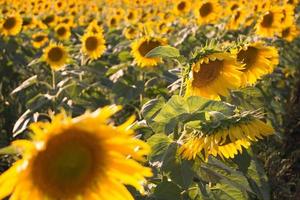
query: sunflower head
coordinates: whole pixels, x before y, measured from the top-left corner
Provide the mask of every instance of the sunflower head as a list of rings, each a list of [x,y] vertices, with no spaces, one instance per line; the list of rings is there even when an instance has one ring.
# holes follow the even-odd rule
[[[265,123],[259,119],[259,115],[256,110],[255,112],[246,112],[238,114],[231,116],[226,116],[220,113],[218,112],[212,112],[209,114],[213,117],[208,120],[201,122],[201,127],[199,130],[195,130],[190,134],[186,134],[186,138],[183,143],[179,150],[183,157],[187,159],[195,159],[197,155],[199,155],[204,158],[206,162],[211,154],[213,156],[218,156],[222,158],[232,158],[239,153],[242,153],[243,148],[248,148],[251,144],[251,142],[256,141],[263,138],[263,136],[268,136],[274,134],[274,129],[269,125]],[[217,119],[218,123],[214,120]],[[223,116],[219,117],[220,114]]]
[[[50,67],[54,70],[58,70],[62,68],[68,61],[69,57],[67,49],[63,46],[64,45],[51,43],[43,50],[43,59],[46,63],[50,65]]]
[[[88,32],[89,33],[84,34],[81,40],[82,41],[82,45],[81,49],[83,53],[89,57],[90,59],[94,60],[100,57],[104,53],[106,48],[105,45],[105,41],[103,35],[100,33],[96,33],[96,34]]]
[[[48,41],[48,35],[44,33],[40,32],[41,33],[37,33],[33,35],[32,36],[32,43],[33,47],[38,48],[39,48],[45,45]]]
[[[182,0],[180,0],[175,3],[177,4],[174,4],[174,13],[177,15],[183,15],[189,13],[191,8],[191,4],[190,1]]]
[[[134,133],[129,127],[133,121],[133,118],[118,126],[108,125],[109,117],[121,108],[117,106],[109,106],[91,113],[88,113],[73,119],[67,116],[63,113],[53,117],[51,123],[43,122],[34,123],[30,127],[33,132],[33,136],[32,141],[22,140],[18,140],[13,143],[13,146],[18,148],[23,155],[22,159],[18,161],[9,169],[0,176],[0,197],[1,199],[11,194],[11,198],[16,199],[28,199],[29,197],[35,199],[63,199],[67,200],[76,199],[107,199],[112,198],[118,200],[133,200],[133,197],[124,185],[131,185],[139,190],[143,189],[141,183],[145,181],[145,177],[148,177],[152,175],[150,168],[143,167],[138,161],[145,161],[144,156],[149,153],[150,147],[144,142],[134,137]]]
[[[55,29],[55,33],[56,37],[60,40],[69,40],[69,39],[71,35],[71,33],[70,26],[66,24],[62,23],[63,24],[59,24]]]
[[[217,53],[213,53],[203,56],[198,60],[193,63],[189,76],[186,81],[186,92],[185,96],[201,96],[206,98],[219,100],[221,96],[226,96],[229,94],[229,90],[238,88],[240,85],[240,80],[242,65],[236,61],[235,56],[229,53],[223,52],[219,52]]]
[[[202,1],[196,7],[194,11],[195,15],[197,18],[199,23],[202,24],[215,23],[219,18],[220,17],[219,14],[221,10],[219,2],[216,0],[204,0],[206,1]]]
[[[146,56],[148,52],[157,47],[160,46],[166,45],[167,43],[165,39],[150,37],[145,37],[141,38],[132,43],[132,54],[137,64],[141,67],[152,67],[158,65],[161,61],[161,59],[159,58],[153,57],[155,58],[147,58]]]
[[[273,37],[277,34],[279,34],[281,30],[281,26],[282,26],[280,22],[281,22],[283,16],[282,11],[279,7],[271,7],[271,8],[266,10],[259,18],[255,27],[256,29],[256,33],[264,37]]]
[[[0,33],[5,36],[12,36],[16,35],[21,31],[22,27],[23,20],[21,16],[17,13],[15,13],[10,15],[9,15],[1,22],[0,27]]]
[[[237,49],[233,50],[234,54],[236,54],[238,62],[242,63],[244,68],[242,71],[243,73],[241,86],[253,85],[255,82],[263,76],[267,74],[272,73],[274,68],[278,63],[279,61],[279,57],[278,53],[277,48],[264,45],[265,44],[261,42],[258,42],[250,44],[245,44],[245,45]]]
[[[288,26],[283,29],[281,33],[281,38],[282,38],[287,41],[290,42],[294,40],[295,38],[299,36],[299,31],[297,26],[295,25],[290,25],[292,26]]]

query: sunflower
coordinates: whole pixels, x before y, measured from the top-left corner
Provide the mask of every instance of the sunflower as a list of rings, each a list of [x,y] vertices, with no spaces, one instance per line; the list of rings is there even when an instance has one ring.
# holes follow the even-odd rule
[[[285,4],[281,9],[282,9],[282,15],[283,15],[281,20],[281,24],[285,24],[283,25],[287,27],[293,25],[295,20],[294,17],[294,11],[295,7],[294,6],[289,4]]]
[[[244,9],[237,9],[230,13],[229,21],[228,22],[226,26],[228,29],[233,30],[237,30],[241,25],[245,25],[245,20],[247,17],[247,15],[245,11],[242,10]]]
[[[55,33],[56,37],[60,40],[69,40],[69,39],[71,35],[70,26],[66,24],[62,23],[63,24],[59,24],[55,29]]]
[[[260,78],[265,75],[273,72],[274,67],[278,64],[279,60],[278,50],[274,47],[266,46],[261,42],[257,42],[250,44],[246,45],[239,49],[233,50],[237,57],[237,60],[243,64],[244,65],[244,69],[242,69],[242,73],[243,71],[241,86],[245,86],[254,84]]]
[[[44,16],[42,20],[42,22],[46,25],[50,27],[52,27],[57,24],[58,18],[57,20],[58,16],[57,18],[54,14],[50,14],[45,16]]]
[[[201,96],[206,98],[220,100],[220,95],[225,96],[229,94],[228,89],[237,89],[240,85],[242,72],[240,70],[242,69],[242,65],[236,61],[236,57],[229,53],[212,53],[202,58],[192,65],[192,68],[188,79],[186,83],[186,92],[185,96]]]
[[[282,10],[278,7],[276,7],[274,6],[261,15],[257,22],[256,26],[255,26],[257,34],[264,37],[273,37],[281,32],[281,30],[282,24],[281,26],[281,21],[283,17]]]
[[[87,55],[90,59],[94,60],[100,57],[104,52],[106,48],[105,45],[105,41],[103,35],[99,33],[96,34],[92,33],[87,33],[85,34],[84,34],[81,40],[82,41],[82,45],[81,49],[83,53]]]
[[[129,26],[131,27],[126,27],[123,31],[123,36],[124,34],[125,38],[131,40],[136,38],[139,32],[138,28],[137,27]]]
[[[190,1],[182,0],[178,1],[174,4],[174,13],[177,15],[183,15],[189,13],[191,8],[191,4]]]
[[[5,36],[12,36],[16,35],[20,32],[22,28],[22,24],[23,20],[20,14],[16,13],[8,16],[3,20],[0,26],[0,33]]]
[[[203,0],[205,1],[201,1],[194,11],[195,15],[198,20],[199,23],[201,24],[205,24],[214,23],[218,20],[220,16],[219,15],[221,11],[221,8],[219,3],[218,0]]]
[[[251,116],[240,117],[235,119],[233,115],[232,119],[227,120],[226,126],[217,127],[213,125],[210,127],[209,132],[202,131],[198,131],[194,133],[188,134],[185,138],[182,145],[179,149],[179,153],[185,158],[189,160],[195,159],[198,154],[202,155],[207,162],[209,155],[215,156],[214,157],[218,156],[224,159],[232,158],[239,153],[242,153],[243,148],[250,148],[251,142],[255,142],[259,139],[263,139],[263,136],[268,136],[274,134],[274,129],[269,125],[265,123],[259,119]],[[225,124],[224,122],[219,124]]]
[[[48,35],[44,33],[39,32],[41,33],[37,33],[33,35],[32,36],[32,43],[33,47],[38,48],[39,48],[45,45],[48,41]]]
[[[96,34],[99,33],[99,34],[103,34],[104,31],[102,27],[97,23],[100,23],[96,20],[93,20],[92,23],[91,21],[85,31],[86,33],[89,32]]]
[[[283,29],[281,33],[281,38],[282,38],[287,41],[289,42],[293,41],[297,36],[298,38],[299,32],[298,27],[296,25],[293,25],[289,26]]]
[[[57,199],[71,200],[72,199],[100,199],[133,200],[133,197],[124,185],[131,185],[141,191],[143,189],[141,183],[145,181],[145,177],[152,176],[151,169],[143,166],[138,161],[145,161],[144,156],[149,153],[150,147],[144,142],[134,137],[134,133],[129,127],[133,120],[131,119],[119,126],[108,125],[109,118],[121,108],[117,106],[107,106],[92,113],[88,113],[73,119],[64,114],[60,114],[53,117],[51,123],[41,122],[32,124],[30,127],[33,132],[32,141],[22,140],[13,141],[12,146],[17,148],[23,155],[22,159],[14,163],[15,164],[0,176],[0,197],[1,199],[11,194],[11,199],[33,199],[37,200],[46,199],[52,200]]]
[[[132,43],[131,48],[132,46],[132,50],[131,52],[134,58],[136,63],[141,67],[152,67],[157,65],[162,61],[161,58],[155,58],[157,57],[152,58],[148,58],[144,56],[148,55],[146,54],[156,47],[166,45],[167,43],[165,39],[151,37],[147,36],[148,37],[143,37],[139,39]]]
[[[128,23],[133,24],[136,22],[137,22],[138,18],[139,15],[138,10],[132,10],[134,9],[126,11],[129,12],[127,13],[125,18]]]
[[[57,70],[61,69],[61,67],[67,63],[69,57],[68,53],[66,49],[63,45],[59,44],[50,43],[43,51],[43,59],[46,63],[50,65],[50,66],[53,70]]]

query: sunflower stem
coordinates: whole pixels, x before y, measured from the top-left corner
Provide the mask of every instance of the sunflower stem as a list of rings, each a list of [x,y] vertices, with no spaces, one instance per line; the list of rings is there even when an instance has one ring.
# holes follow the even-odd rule
[[[52,74],[52,89],[55,90],[56,88],[56,84],[55,75],[55,71],[53,70],[51,70]]]

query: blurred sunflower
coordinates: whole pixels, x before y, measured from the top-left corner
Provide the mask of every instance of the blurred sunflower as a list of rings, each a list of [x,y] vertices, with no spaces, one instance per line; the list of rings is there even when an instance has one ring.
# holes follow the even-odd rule
[[[246,18],[247,18],[247,15],[245,11],[242,10],[244,9],[239,9],[232,11],[229,16],[229,20],[226,25],[226,29],[227,28],[230,30],[235,30],[239,29],[240,25],[241,26],[246,24],[244,23]]]
[[[58,70],[62,68],[67,62],[69,58],[69,56],[67,50],[63,45],[59,44],[50,43],[43,51],[43,59],[46,63],[50,65],[50,67],[54,70]]]
[[[281,33],[281,38],[282,38],[287,41],[290,42],[294,40],[295,38],[299,36],[299,31],[297,26],[296,25],[293,25],[289,26],[283,29]]]
[[[178,1],[174,4],[174,13],[177,15],[184,15],[190,12],[191,7],[191,3],[190,1],[182,0],[178,0],[180,1],[176,0]]]
[[[58,25],[55,29],[55,33],[56,37],[60,40],[69,40],[69,39],[71,35],[71,33],[70,26],[67,24],[62,23]]]
[[[133,56],[136,63],[141,67],[152,67],[157,65],[161,62],[161,58],[155,58],[157,57],[151,58],[144,57],[148,54],[146,53],[150,52],[153,49],[159,46],[162,46],[167,44],[166,40],[161,38],[157,38],[146,36],[148,37],[143,37],[133,42],[131,46],[132,50],[131,52]]]
[[[240,70],[243,72],[241,86],[245,86],[254,84],[255,82],[263,76],[267,74],[272,73],[275,66],[279,63],[279,58],[278,51],[275,47],[265,46],[263,43],[259,42],[258,42],[246,45],[239,49],[235,49],[234,52],[236,54],[238,62],[242,62],[244,69]]]
[[[289,4],[286,4],[281,7],[282,11],[282,15],[281,24],[282,24],[287,27],[288,26],[289,26],[293,25],[295,20],[294,17],[294,11],[295,7],[294,6]]]
[[[45,45],[48,41],[48,35],[44,33],[40,32],[40,33],[33,34],[32,37],[32,43],[33,47],[38,48],[39,48]]]
[[[207,161],[210,154],[215,157],[218,156],[224,159],[232,158],[239,153],[242,153],[243,148],[250,148],[251,142],[256,141],[259,139],[263,139],[263,136],[268,136],[274,134],[274,129],[269,125],[258,119],[254,117],[243,117],[243,118],[227,120],[227,125],[222,127],[211,126],[208,132],[198,132],[195,134],[188,134],[185,138],[182,145],[179,149],[179,153],[185,158],[189,160],[195,159],[197,155],[201,154],[204,158],[205,161]]]
[[[266,37],[273,37],[281,32],[282,25],[281,22],[283,15],[280,8],[275,6],[269,9],[264,13],[259,18],[255,27],[256,29],[256,33],[261,36]]]
[[[138,18],[139,15],[138,10],[134,10],[132,9],[127,11],[128,13],[126,14],[126,18],[125,18],[128,23],[133,24],[137,22]]]
[[[88,32],[96,34],[99,33],[99,34],[103,34],[104,31],[102,27],[97,23],[100,23],[96,20],[92,20],[94,21],[90,22],[88,26],[85,31],[86,33]]]
[[[82,52],[86,55],[91,59],[94,60],[100,57],[104,52],[106,48],[105,45],[105,41],[103,35],[99,33],[96,34],[92,33],[87,33],[83,35],[81,39],[82,43],[82,47],[81,48]]]
[[[57,18],[54,14],[49,14],[45,16],[44,16],[42,20],[43,23],[49,27],[52,27],[56,25],[58,19]]]
[[[205,24],[214,23],[219,19],[221,10],[222,10],[218,1],[219,0],[205,0],[198,3],[197,2],[196,8],[194,11],[196,17],[200,25],[201,24]]]
[[[125,38],[130,40],[135,39],[138,35],[139,31],[137,27],[129,26],[131,27],[126,27],[123,31],[123,36],[124,34]]]
[[[205,56],[192,65],[192,68],[188,79],[186,83],[186,92],[185,96],[201,96],[206,98],[220,100],[220,95],[225,96],[229,95],[229,89],[236,89],[240,87],[241,77],[242,72],[239,70],[243,69],[241,64],[236,61],[236,57],[229,53],[213,53]]]
[[[22,159],[15,162],[14,165],[0,176],[0,199],[4,198],[11,194],[10,199],[23,199],[21,200],[33,199],[37,200],[46,199],[52,200],[57,199],[71,200],[76,199],[103,199],[126,200],[133,200],[132,196],[124,184],[130,185],[141,191],[143,189],[141,183],[145,181],[145,177],[152,176],[151,169],[143,166],[138,161],[145,161],[144,156],[149,153],[150,147],[144,142],[134,137],[134,132],[128,128],[133,121],[132,118],[120,126],[116,126],[108,125],[109,118],[121,108],[114,105],[102,108],[92,113],[88,113],[73,119],[65,115],[64,113],[54,116],[51,123],[42,122],[34,123],[30,127],[33,132],[32,141],[22,140],[13,141],[12,146],[17,148],[23,155]]]
[[[23,20],[19,13],[15,13],[10,15],[5,18],[4,19],[1,23],[0,27],[0,31],[1,35],[8,36],[12,36],[16,35],[20,32],[22,28],[22,24]]]

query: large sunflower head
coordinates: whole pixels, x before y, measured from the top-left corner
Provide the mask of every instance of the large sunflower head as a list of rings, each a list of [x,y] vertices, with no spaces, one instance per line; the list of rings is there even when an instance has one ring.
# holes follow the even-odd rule
[[[17,13],[16,13],[9,15],[1,22],[0,27],[0,33],[5,36],[12,36],[16,35],[20,32],[22,28],[22,24],[23,20],[21,16]]]
[[[89,57],[90,59],[94,60],[100,57],[104,52],[106,48],[105,45],[105,41],[103,35],[100,33],[96,33],[96,34],[87,32],[89,33],[84,34],[81,40],[82,41],[82,45],[81,49],[83,53]]]
[[[197,155],[201,155],[206,162],[211,154],[213,156],[218,156],[222,158],[232,158],[239,153],[242,153],[243,148],[248,148],[251,144],[251,142],[256,141],[263,138],[263,136],[268,136],[274,134],[274,129],[269,125],[260,120],[260,119],[253,116],[253,113],[249,114],[249,113],[240,115],[236,115],[229,117],[224,117],[217,127],[215,121],[208,121],[202,122],[201,126],[201,130],[194,131],[193,133],[187,134],[183,143],[179,150],[183,157],[187,159],[195,159]],[[215,115],[217,113],[211,112]]]
[[[63,46],[64,45],[51,43],[43,50],[43,59],[46,63],[50,65],[50,67],[54,70],[58,70],[62,68],[68,61],[69,57],[67,49]]]
[[[20,140],[13,142],[12,146],[17,147],[21,152],[23,156],[21,160],[17,161],[14,165],[0,176],[0,197],[1,199],[11,194],[11,199],[62,199],[66,200],[81,199],[103,199],[126,200],[133,200],[132,196],[124,184],[133,186],[139,190],[143,190],[141,183],[145,181],[145,177],[150,177],[152,174],[150,168],[143,167],[138,161],[145,161],[144,156],[149,153],[150,147],[144,142],[134,137],[134,133],[129,127],[133,121],[132,118],[120,126],[112,126],[108,118],[121,108],[117,106],[108,106],[92,113],[88,113],[73,119],[62,114],[53,117],[51,123],[47,123],[41,122],[32,124],[30,127],[33,132],[33,137],[32,141]]]
[[[38,48],[39,48],[45,45],[48,41],[48,35],[44,33],[40,32],[41,33],[37,33],[33,35],[32,36],[32,43],[33,47]]]
[[[221,8],[219,3],[218,0],[205,0],[198,3],[198,4],[195,8],[194,12],[197,19],[200,24],[202,24],[215,23],[220,17]]]
[[[150,37],[143,37],[139,39],[132,43],[132,54],[134,58],[136,63],[141,67],[152,67],[157,65],[161,62],[161,58],[155,58],[157,57],[152,58],[148,58],[144,56],[148,55],[146,54],[156,47],[166,45],[167,43],[165,39]]]
[[[269,9],[260,16],[255,27],[256,29],[256,33],[261,36],[266,37],[273,37],[281,32],[282,25],[281,22],[283,16],[282,11],[279,7],[274,6]]]
[[[259,79],[263,76],[272,72],[274,68],[278,63],[279,61],[279,57],[277,49],[274,47],[267,46],[260,42],[256,42],[256,43],[249,44],[242,47],[238,49],[234,50],[235,53],[239,62],[243,64],[244,69],[242,71],[243,73],[241,86],[251,85],[253,84]]]
[[[193,64],[186,85],[186,92],[185,96],[200,96],[205,97],[211,99],[220,99],[220,95],[225,96],[229,95],[229,89],[237,89],[240,85],[240,80],[242,65],[236,61],[236,57],[229,53],[213,53],[205,56],[201,58]]]

